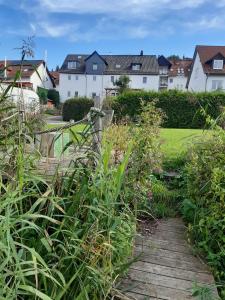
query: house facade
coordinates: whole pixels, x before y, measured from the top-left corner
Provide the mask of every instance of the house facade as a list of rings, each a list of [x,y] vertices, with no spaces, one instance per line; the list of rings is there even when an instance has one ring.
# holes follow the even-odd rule
[[[188,58],[184,58],[182,59],[170,60],[171,64],[171,66],[169,70],[168,79],[168,88],[169,90],[174,89],[184,91],[188,90],[186,86],[191,69],[192,61],[193,60]]]
[[[91,98],[98,98],[102,100],[106,97],[107,94],[112,96],[116,95],[117,91],[114,84],[117,79],[122,75],[128,75],[130,80],[129,86],[131,89],[158,90],[159,84],[159,68],[156,55],[143,55],[143,51],[138,55],[99,55],[96,51],[89,55],[67,55],[59,72],[59,92],[61,101],[63,102],[69,98],[81,96],[85,96]]]
[[[51,89],[55,87],[55,84],[52,77],[51,77],[50,73],[43,60],[35,60],[23,61],[21,66],[21,60],[8,60],[6,61],[0,61],[0,78],[2,83],[7,84],[14,82],[14,78],[18,71],[21,71],[21,79],[17,80],[16,85],[25,89],[29,89],[37,92],[39,87],[47,89]]]
[[[225,46],[196,46],[194,54],[192,68],[188,80],[187,85],[187,89],[190,91],[199,92],[206,91],[225,90]]]

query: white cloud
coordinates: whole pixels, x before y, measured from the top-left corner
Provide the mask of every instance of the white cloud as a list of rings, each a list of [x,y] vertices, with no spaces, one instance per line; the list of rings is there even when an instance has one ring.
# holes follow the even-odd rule
[[[186,26],[193,30],[193,29],[196,31],[201,30],[218,29],[223,29],[225,26],[225,18],[221,16],[205,16],[194,22],[189,22],[185,23]]]
[[[111,0],[72,0],[39,0],[39,5],[44,9],[50,12],[65,13],[92,14],[111,14],[115,13],[121,15],[129,14],[141,16],[143,14],[154,14],[154,12],[165,10],[177,10],[187,8],[195,8],[207,2],[207,0],[176,0],[178,1],[170,0]]]

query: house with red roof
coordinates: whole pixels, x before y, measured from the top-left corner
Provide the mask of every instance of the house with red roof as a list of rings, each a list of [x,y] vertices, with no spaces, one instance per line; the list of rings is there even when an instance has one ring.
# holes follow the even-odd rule
[[[225,90],[225,46],[212,46],[198,45],[195,49],[193,61],[187,83],[187,89],[190,91],[199,92],[204,91],[208,91]]]

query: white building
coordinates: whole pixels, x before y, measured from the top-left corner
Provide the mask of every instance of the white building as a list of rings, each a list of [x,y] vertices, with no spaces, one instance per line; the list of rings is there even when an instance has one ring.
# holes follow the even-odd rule
[[[168,79],[168,88],[169,90],[174,89],[184,91],[188,90],[187,89],[187,83],[189,74],[190,74],[192,62],[192,59],[184,58],[185,59],[170,60],[171,64],[171,66],[169,70]]]
[[[107,91],[113,96],[116,92],[114,83],[121,75],[125,75],[129,76],[130,82],[129,87],[132,89],[158,90],[159,84],[159,69],[156,56],[152,55],[143,55],[142,51],[140,55],[99,55],[96,51],[89,55],[68,55],[65,60],[60,70],[59,81],[59,88],[60,98],[62,102],[69,98],[81,96],[91,97],[92,98],[99,97],[100,99],[104,99]]]
[[[18,72],[21,71],[21,77],[17,80],[15,85],[26,89],[30,89],[37,93],[38,87],[49,89],[55,88],[55,84],[43,60],[26,60],[22,62],[19,60],[8,60],[6,61],[0,61],[0,76],[2,83],[6,84],[14,82],[15,77]]]
[[[159,71],[160,80],[159,81],[159,90],[169,90],[173,89],[180,90],[184,91],[187,90],[186,86],[191,67],[192,61],[192,59],[188,59],[188,58],[169,60],[162,55],[158,57]]]
[[[188,90],[196,92],[206,91],[225,90],[225,46],[196,46],[194,55],[193,59],[193,63],[187,85]]]

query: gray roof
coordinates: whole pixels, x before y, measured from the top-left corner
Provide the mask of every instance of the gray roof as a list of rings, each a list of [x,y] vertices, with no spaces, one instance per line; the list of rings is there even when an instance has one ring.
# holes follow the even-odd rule
[[[134,74],[143,75],[154,75],[159,73],[159,69],[156,55],[99,55],[106,63],[106,68],[104,74],[116,74],[120,75],[125,74],[136,75]],[[91,55],[83,54],[69,54],[65,59],[61,68],[59,72],[62,73],[84,74],[86,69],[85,66],[85,59]],[[69,61],[76,61],[80,63],[80,66],[76,69],[68,69],[67,65]],[[132,64],[141,64],[141,70],[132,70]],[[116,68],[116,65],[120,65],[120,68]]]

